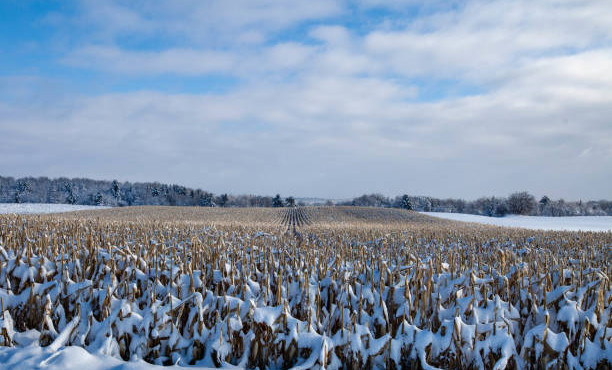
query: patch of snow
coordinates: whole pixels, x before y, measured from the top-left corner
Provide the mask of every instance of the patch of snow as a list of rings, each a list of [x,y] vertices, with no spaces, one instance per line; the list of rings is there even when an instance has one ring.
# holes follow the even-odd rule
[[[104,209],[110,207],[98,206],[76,205],[62,204],[32,203],[0,203],[0,214],[40,214],[59,213],[83,210]]]
[[[254,321],[258,323],[264,323],[269,326],[272,326],[278,319],[281,313],[282,306],[277,306],[275,307],[260,307],[255,310]]]
[[[515,227],[536,230],[575,231],[594,231],[601,232],[612,231],[612,216],[578,216],[556,217],[510,215],[503,217],[492,217],[468,214],[456,213],[430,212],[419,212],[421,213],[430,216],[457,221],[477,223],[507,227]]]
[[[25,347],[0,347],[0,367],[15,370],[37,369],[56,370],[67,370],[71,369],[80,370],[84,369],[91,370],[102,370],[106,369],[121,370],[142,370],[165,369],[181,369],[185,367],[173,366],[159,366],[148,363],[142,360],[126,362],[110,356],[99,354],[95,355],[90,353],[82,347],[74,346],[62,347],[56,350],[46,347],[41,347],[35,344]],[[195,367],[186,367],[189,369],[198,369],[202,370],[211,368]]]

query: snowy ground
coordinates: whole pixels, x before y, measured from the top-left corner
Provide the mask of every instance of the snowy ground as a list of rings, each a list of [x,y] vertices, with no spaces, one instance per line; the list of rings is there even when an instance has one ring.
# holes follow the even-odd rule
[[[17,343],[17,347],[8,347],[0,346],[0,368],[18,370],[40,369],[53,370],[68,370],[72,369],[79,370],[85,369],[90,370],[102,370],[106,369],[121,370],[185,369],[185,367],[173,366],[157,366],[146,362],[142,360],[126,362],[104,354],[92,354],[83,348],[76,346],[67,346],[56,348],[52,346],[42,348],[38,343],[39,332],[35,330],[30,330],[23,333],[16,333],[14,338]],[[187,369],[194,370],[206,370],[212,368],[192,366]]]
[[[477,215],[456,213],[428,212],[420,212],[430,216],[459,221],[479,223],[507,227],[516,227],[539,230],[596,231],[612,231],[612,216],[580,216],[558,217],[528,216],[511,215],[503,217],[490,217]]]
[[[91,206],[79,205],[59,204],[29,203],[0,203],[0,214],[14,213],[17,214],[42,214],[55,213],[68,212],[81,210],[100,209],[107,208],[109,207]]]

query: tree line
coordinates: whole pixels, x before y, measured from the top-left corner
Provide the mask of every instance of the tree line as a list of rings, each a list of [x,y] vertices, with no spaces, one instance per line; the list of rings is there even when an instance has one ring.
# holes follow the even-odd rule
[[[0,203],[59,203],[85,205],[124,206],[151,205],[221,207],[289,207],[302,204],[291,196],[284,198],[278,194],[274,196],[215,194],[199,189],[194,189],[174,184],[163,184],[156,182],[148,182],[138,183],[98,180],[83,178],[65,178],[31,177],[17,178],[0,176]],[[562,199],[553,200],[546,196],[538,200],[532,195],[524,191],[514,193],[507,197],[483,197],[473,201],[468,201],[461,199],[441,199],[423,196],[411,196],[406,194],[390,198],[380,194],[365,194],[348,201],[335,203],[328,201],[321,205],[334,205],[402,208],[420,211],[466,213],[490,216],[502,216],[509,214],[553,216],[592,215],[612,215],[612,202],[604,200],[581,202],[567,202]]]
[[[562,199],[552,200],[548,196],[544,196],[538,200],[532,195],[525,191],[513,193],[507,197],[484,197],[471,201],[460,199],[441,199],[424,196],[415,196],[403,195],[392,198],[379,194],[366,194],[338,204],[342,205],[384,207],[402,208],[419,211],[431,212],[464,213],[488,216],[501,217],[509,214],[543,216],[599,216],[612,215],[612,201],[603,200],[595,201],[566,201]]]
[[[236,207],[280,207],[297,205],[294,197],[281,198],[278,194],[274,197],[269,196],[216,194],[199,189],[194,189],[174,184],[164,184],[156,182],[149,182],[137,183],[76,178],[69,179],[64,177],[53,179],[46,177],[31,177],[17,178],[0,176],[0,203],[56,203],[86,205],[115,206],[160,205],[173,206]]]

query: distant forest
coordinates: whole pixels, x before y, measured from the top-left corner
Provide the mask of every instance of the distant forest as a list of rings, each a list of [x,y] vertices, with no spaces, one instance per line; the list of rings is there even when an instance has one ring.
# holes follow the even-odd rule
[[[95,180],[82,178],[61,178],[33,177],[17,178],[0,176],[0,203],[58,203],[88,205],[121,206],[152,205],[220,207],[280,207],[304,204],[293,197],[245,195],[214,194],[200,189],[193,189],[178,185],[161,184],[157,182],[137,183]],[[567,202],[562,199],[553,200],[546,196],[538,200],[532,195],[526,192],[516,192],[507,197],[485,197],[472,201],[457,199],[441,199],[424,196],[411,196],[406,194],[391,198],[378,194],[366,194],[347,201],[337,202],[329,201],[313,204],[330,206],[337,205],[404,208],[419,211],[458,213],[466,213],[490,216],[503,216],[507,214],[536,215],[547,216],[612,215],[612,202],[607,200]]]
[[[338,205],[366,206],[404,208],[419,211],[431,212],[464,213],[500,217],[510,214],[542,216],[599,216],[612,215],[612,202],[607,200],[570,202],[562,199],[552,200],[547,195],[538,200],[526,191],[514,193],[507,197],[483,197],[473,201],[468,201],[461,199],[441,199],[424,196],[413,196],[405,195],[389,198],[379,194],[363,195],[352,200],[340,203]]]

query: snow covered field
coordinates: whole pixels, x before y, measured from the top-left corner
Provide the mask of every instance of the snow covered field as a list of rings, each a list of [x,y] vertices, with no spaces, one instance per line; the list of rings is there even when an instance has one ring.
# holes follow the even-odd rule
[[[579,231],[612,231],[612,216],[580,216],[558,217],[530,216],[510,215],[503,217],[490,217],[477,215],[456,213],[428,212],[420,212],[429,216],[458,221],[469,222],[508,227],[517,227],[536,230]]]
[[[0,214],[7,214],[11,213],[20,214],[40,214],[59,213],[83,210],[100,209],[108,208],[108,207],[80,205],[60,204],[32,203],[0,203]]]
[[[0,369],[160,369],[159,365],[237,368],[432,368],[517,369],[546,364],[577,369],[609,368],[612,363],[612,333],[607,326],[611,311],[608,256],[612,233],[581,234],[540,233],[522,229],[504,230],[441,222],[413,212],[357,208],[346,209],[348,216],[377,223],[347,223],[345,217],[304,227],[304,233],[288,233],[281,222],[266,224],[207,224],[243,212],[257,219],[273,215],[271,210],[210,209],[196,215],[205,221],[195,225],[176,215],[180,207],[132,208],[124,207],[72,217],[27,217],[0,214]],[[307,216],[315,222],[339,215],[343,208],[328,207]],[[126,211],[132,218],[117,222],[99,215]],[[389,212],[409,215],[412,221],[390,222]],[[136,216],[138,212],[155,216],[150,221]],[[160,223],[159,219],[172,219],[171,224]]]

